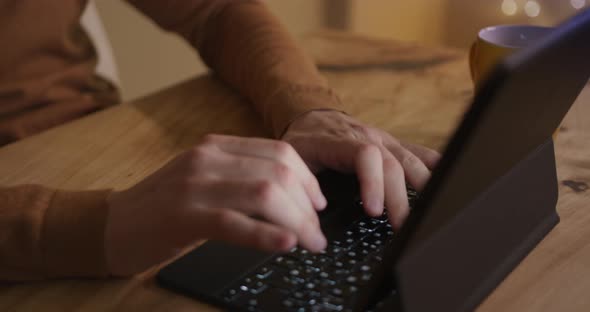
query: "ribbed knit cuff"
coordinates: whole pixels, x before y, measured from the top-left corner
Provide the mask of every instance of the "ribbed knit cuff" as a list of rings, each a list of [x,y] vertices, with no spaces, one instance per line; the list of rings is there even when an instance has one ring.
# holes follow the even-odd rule
[[[108,276],[104,245],[104,234],[108,213],[108,207],[106,200],[110,190],[102,190],[100,191],[70,192],[60,191],[56,192],[46,213],[44,222],[41,246],[44,259],[44,270],[47,278],[64,277],[104,277]]]

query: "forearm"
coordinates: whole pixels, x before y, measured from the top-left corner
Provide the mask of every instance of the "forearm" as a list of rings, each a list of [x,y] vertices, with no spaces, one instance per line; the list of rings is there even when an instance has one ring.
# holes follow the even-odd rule
[[[221,13],[210,28],[213,32],[200,49],[206,62],[217,71],[222,78],[248,97],[275,136],[279,136],[292,119],[303,112],[319,108],[338,107],[338,101],[324,79],[318,72],[316,67],[297,45],[286,30],[259,1],[232,6]]]
[[[165,28],[180,33],[198,49],[203,59],[215,72],[218,76],[250,101],[263,119],[266,126],[278,137],[295,117],[310,110],[326,108],[341,109],[337,96],[332,91],[313,63],[298,46],[286,30],[260,1],[204,1],[200,0],[184,1],[168,1],[164,7],[161,2],[133,0],[131,2]]]
[[[108,211],[105,201],[108,191],[69,192],[52,190],[39,186],[28,185],[8,188],[0,188],[0,280],[9,281],[17,281],[61,277],[107,277],[107,269],[104,254],[104,229]]]

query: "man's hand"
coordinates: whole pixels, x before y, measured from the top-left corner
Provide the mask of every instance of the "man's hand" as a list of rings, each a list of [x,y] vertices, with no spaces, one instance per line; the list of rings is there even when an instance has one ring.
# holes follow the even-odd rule
[[[226,241],[241,245],[275,251],[287,251],[297,243],[313,251],[319,251],[325,248],[326,240],[321,231],[316,211],[324,209],[327,204],[316,179],[293,148],[286,142],[271,140],[212,135],[207,137],[198,146],[174,159],[165,166],[135,186],[125,191],[113,193],[109,200],[110,210],[105,235],[106,256],[112,275],[128,275],[143,271],[151,266],[176,255],[178,251],[200,239],[213,239]]]
[[[375,128],[369,127],[342,113],[335,111],[312,111],[296,119],[281,138],[293,146],[312,170],[316,172],[324,167],[346,172],[356,172],[361,188],[361,197],[364,203],[366,211],[369,215],[378,216],[383,212],[384,202],[391,220],[394,226],[399,227],[409,212],[405,181],[420,191],[430,177],[430,171],[435,165],[440,157],[438,153],[425,147],[400,142],[385,132]]]

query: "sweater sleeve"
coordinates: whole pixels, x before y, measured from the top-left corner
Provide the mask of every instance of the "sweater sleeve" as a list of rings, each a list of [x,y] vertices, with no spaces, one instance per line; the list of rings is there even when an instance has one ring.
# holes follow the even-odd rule
[[[0,280],[9,281],[21,281],[48,278],[74,277],[106,277],[108,273],[104,250],[104,232],[108,211],[106,200],[109,190],[77,192],[58,191],[35,185],[26,185],[0,189]]]
[[[132,4],[166,30],[177,32],[196,48],[205,62],[218,76],[250,101],[263,120],[266,127],[278,138],[294,118],[306,112],[318,109],[331,109],[342,110],[339,100],[313,63],[297,45],[285,29],[260,0],[171,0],[167,1],[151,0],[127,0]]]

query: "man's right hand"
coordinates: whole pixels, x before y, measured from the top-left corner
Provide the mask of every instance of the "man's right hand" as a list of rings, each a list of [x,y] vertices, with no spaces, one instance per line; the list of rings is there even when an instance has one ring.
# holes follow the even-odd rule
[[[266,139],[208,135],[198,146],[174,159],[162,168],[135,186],[127,190],[113,193],[109,199],[110,210],[105,233],[105,244],[107,260],[111,273],[115,275],[129,275],[140,272],[175,255],[184,248],[200,239],[213,239],[271,251],[286,251],[298,244],[313,251],[320,251],[326,247],[326,240],[321,231],[316,211],[324,209],[327,203],[314,176],[293,148],[286,142]]]

